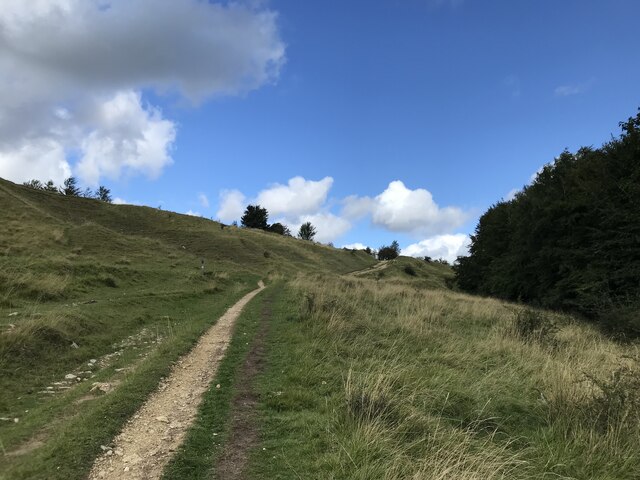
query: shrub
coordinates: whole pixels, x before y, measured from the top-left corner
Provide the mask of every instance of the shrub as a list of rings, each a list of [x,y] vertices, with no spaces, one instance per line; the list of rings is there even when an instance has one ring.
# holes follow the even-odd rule
[[[277,222],[268,227],[268,231],[279,234],[285,236],[291,236],[291,234],[290,230],[287,226]]]
[[[406,265],[404,268],[404,272],[409,275],[411,276],[415,276],[418,274],[412,265]]]
[[[378,255],[378,260],[391,260],[397,258],[400,252],[399,243],[395,240],[388,246],[383,246],[379,248]]]
[[[556,324],[545,314],[539,311],[528,309],[522,309],[516,313],[514,320],[514,327],[517,336],[526,341],[547,341],[559,330]]]
[[[613,371],[609,378],[603,379],[585,372],[585,379],[595,388],[589,405],[587,409],[590,417],[600,431],[608,431],[612,426],[624,428],[632,424],[626,420],[640,419],[640,362],[638,357],[626,357],[627,362]]]

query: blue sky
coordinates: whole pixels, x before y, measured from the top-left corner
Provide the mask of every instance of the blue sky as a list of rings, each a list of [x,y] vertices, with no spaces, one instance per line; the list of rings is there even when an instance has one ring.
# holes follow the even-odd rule
[[[231,6],[187,0],[115,0],[108,2],[47,0],[28,10],[12,0],[0,20],[0,71],[7,78],[0,99],[0,176],[14,180],[76,175],[87,184],[106,184],[118,199],[231,221],[241,205],[262,199],[273,217],[295,227],[307,219],[318,225],[320,240],[338,245],[360,243],[376,247],[397,238],[407,254],[453,257],[464,250],[464,236],[472,232],[478,217],[488,206],[530,181],[532,173],[564,150],[599,144],[618,134],[618,122],[634,114],[640,103],[640,56],[637,49],[637,21],[640,16],[640,3],[633,0],[506,1],[437,0],[323,1],[276,0]],[[53,46],[44,34],[57,24],[69,26]],[[97,40],[77,41],[88,30]],[[44,51],[40,59],[27,55],[36,48]],[[143,14],[153,4],[157,20]]]

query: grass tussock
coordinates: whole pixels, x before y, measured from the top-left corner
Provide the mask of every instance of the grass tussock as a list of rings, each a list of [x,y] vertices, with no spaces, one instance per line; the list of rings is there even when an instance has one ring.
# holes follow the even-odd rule
[[[60,299],[65,297],[69,284],[69,276],[46,272],[44,273],[35,273],[31,271],[16,271],[6,270],[0,273],[0,306],[11,307],[18,300],[28,300],[37,302],[55,300]]]
[[[67,350],[71,348],[72,343],[82,335],[87,334],[89,329],[88,323],[81,318],[57,315],[48,315],[34,318],[29,318],[6,330],[0,334],[0,366],[23,364],[29,364],[47,355],[52,351],[63,349]]]

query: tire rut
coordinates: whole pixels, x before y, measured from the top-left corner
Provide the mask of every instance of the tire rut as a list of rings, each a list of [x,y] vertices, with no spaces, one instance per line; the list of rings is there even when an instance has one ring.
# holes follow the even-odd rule
[[[259,432],[257,415],[258,395],[256,388],[256,377],[264,370],[266,337],[268,333],[271,315],[271,307],[272,297],[265,299],[260,318],[260,327],[252,343],[251,348],[243,365],[236,378],[236,393],[231,403],[230,414],[230,420],[231,424],[229,437],[215,467],[215,479],[220,480],[245,480],[251,452],[259,443]]]

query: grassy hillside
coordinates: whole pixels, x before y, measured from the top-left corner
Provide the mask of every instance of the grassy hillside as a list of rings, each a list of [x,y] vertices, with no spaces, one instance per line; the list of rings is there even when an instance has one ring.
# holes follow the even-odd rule
[[[447,265],[435,262],[428,262],[411,257],[401,256],[393,260],[378,263],[365,270],[358,271],[355,275],[359,278],[363,278],[374,279],[378,281],[392,282],[397,285],[402,285],[421,288],[449,288],[453,285],[454,275],[452,269]]]
[[[633,479],[640,470],[640,346],[636,343],[617,343],[571,317],[448,290],[452,274],[447,266],[404,257],[379,263],[362,252],[335,249],[259,231],[221,227],[217,222],[144,207],[112,205],[37,191],[0,181],[0,450],[0,479],[83,479],[95,458],[168,373],[172,365],[229,306],[264,279],[269,285],[246,309],[236,325],[236,334],[183,444],[164,473],[169,480],[217,478],[237,458],[245,458],[244,478],[393,479]],[[238,419],[247,419],[239,433]]]
[[[596,329],[567,317],[444,290],[415,289],[389,282],[319,275],[301,277],[291,283],[276,306],[269,341],[268,367],[259,383],[262,442],[253,452],[250,478],[415,479],[633,479],[640,470],[640,358],[637,344],[618,344],[603,337]]]
[[[112,205],[89,199],[66,197],[0,181],[0,403],[0,453],[0,472],[7,472],[8,478],[37,478],[38,469],[54,460],[65,465],[55,472],[62,478],[86,467],[101,444],[105,444],[167,372],[172,362],[189,348],[198,337],[230,304],[255,287],[257,280],[288,276],[299,271],[347,272],[371,266],[376,261],[362,252],[344,251],[260,231],[226,228],[213,221],[145,207]],[[108,395],[92,388],[95,382],[112,385]],[[53,478],[48,471],[42,478]]]

